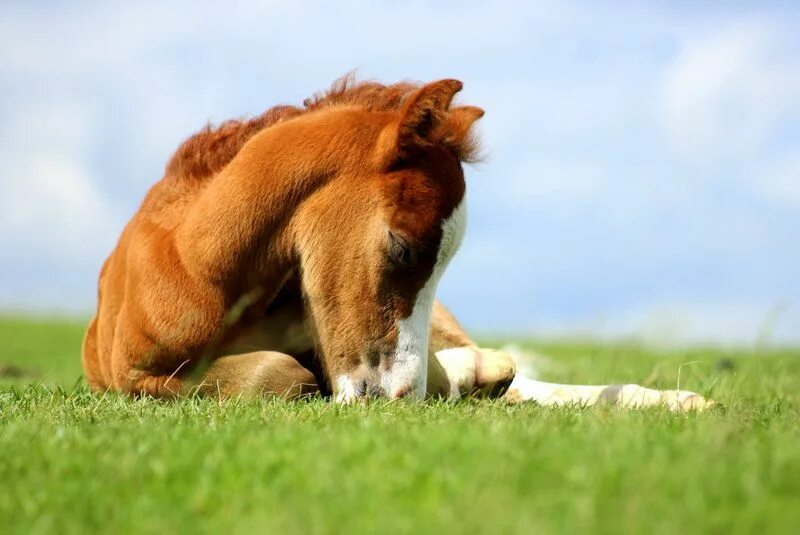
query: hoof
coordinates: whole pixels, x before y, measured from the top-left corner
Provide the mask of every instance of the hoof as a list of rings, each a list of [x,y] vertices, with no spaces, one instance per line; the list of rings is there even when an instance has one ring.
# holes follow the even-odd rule
[[[703,411],[708,410],[718,405],[715,401],[705,398],[695,392],[676,390],[666,391],[662,393],[662,399],[669,409],[675,411]]]
[[[477,395],[489,397],[498,397],[503,395],[508,389],[516,374],[517,369],[515,361],[508,353],[498,350],[481,348],[476,350],[476,368],[474,390]]]

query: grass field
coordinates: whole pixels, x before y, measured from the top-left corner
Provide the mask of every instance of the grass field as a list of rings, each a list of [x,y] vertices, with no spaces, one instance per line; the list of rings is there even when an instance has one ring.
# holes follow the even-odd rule
[[[408,404],[379,402],[343,408],[321,401],[302,402],[189,400],[169,403],[90,394],[80,379],[79,349],[83,325],[75,321],[4,318],[0,327],[0,533],[171,532],[209,533],[338,532],[635,533],[791,533],[800,527],[800,350],[738,351],[703,349],[656,352],[631,344],[610,345],[526,343],[548,357],[538,363],[542,379],[569,382],[636,382],[664,388],[680,385],[720,400],[726,408],[702,414],[670,414],[660,409],[625,412],[609,408],[560,410],[486,402]]]

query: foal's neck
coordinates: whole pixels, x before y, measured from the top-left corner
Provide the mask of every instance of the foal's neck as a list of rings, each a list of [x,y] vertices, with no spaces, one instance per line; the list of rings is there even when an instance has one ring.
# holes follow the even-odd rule
[[[357,111],[332,110],[308,115],[265,129],[247,142],[233,160],[209,183],[189,209],[176,237],[181,260],[193,273],[219,285],[272,286],[273,279],[277,290],[297,263],[294,241],[290,231],[290,222],[299,205],[314,192],[340,174],[364,165],[381,125],[372,121],[364,121],[364,113]]]

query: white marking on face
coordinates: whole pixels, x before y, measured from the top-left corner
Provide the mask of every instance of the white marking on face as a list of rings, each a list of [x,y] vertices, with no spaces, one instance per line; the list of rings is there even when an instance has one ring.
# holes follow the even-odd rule
[[[462,241],[466,227],[466,204],[464,198],[442,225],[442,236],[435,264],[430,277],[423,288],[419,290],[411,314],[398,322],[398,338],[392,368],[381,377],[381,386],[388,397],[394,398],[411,386],[411,391],[407,396],[412,399],[424,399],[427,388],[428,355],[430,319],[436,288],[440,278]]]
[[[355,386],[349,376],[345,375],[340,375],[335,382],[335,401],[339,403],[350,403],[356,400],[358,396]]]

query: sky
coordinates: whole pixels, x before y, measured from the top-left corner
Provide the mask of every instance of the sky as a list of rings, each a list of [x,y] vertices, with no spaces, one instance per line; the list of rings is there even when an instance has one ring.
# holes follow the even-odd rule
[[[439,296],[472,332],[531,334],[540,336],[635,337],[659,343],[800,344],[800,31],[800,4],[763,2],[431,2],[22,2],[0,4],[0,310],[88,315],[95,307],[97,271],[148,188],[162,176],[164,164],[181,141],[207,123],[255,115],[278,103],[297,104],[348,71],[384,82],[457,78],[465,83],[459,100],[487,110],[479,128],[487,160],[466,169],[469,222],[465,242],[439,286]]]

